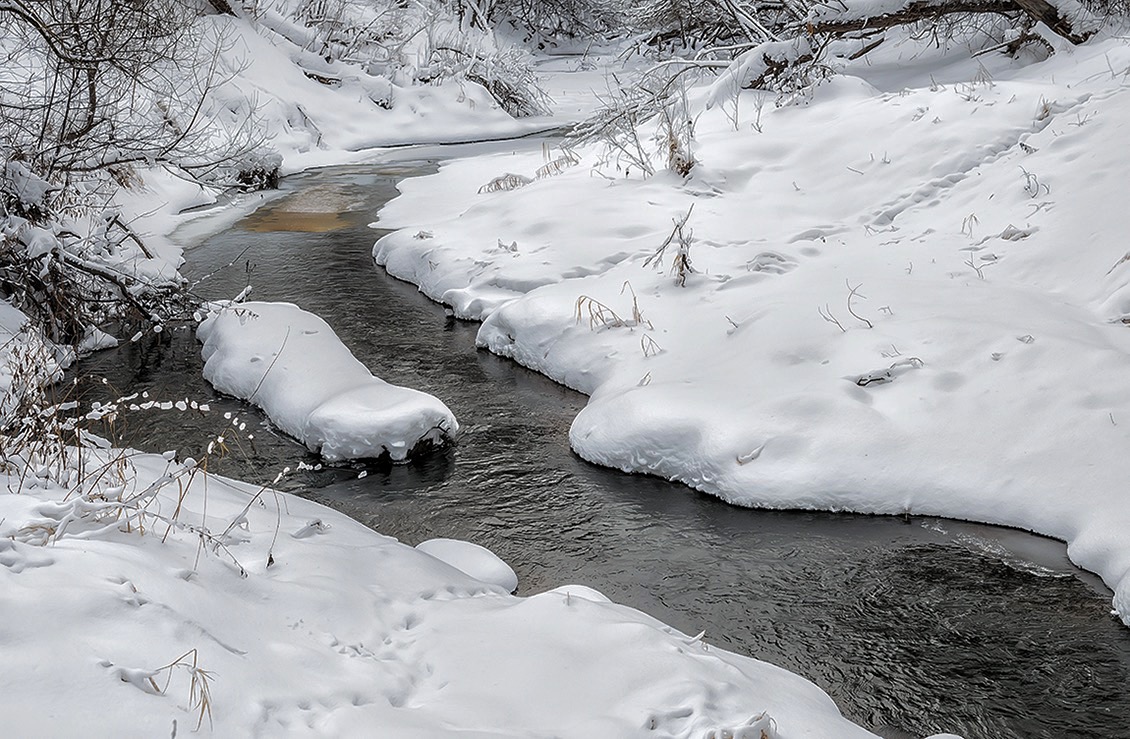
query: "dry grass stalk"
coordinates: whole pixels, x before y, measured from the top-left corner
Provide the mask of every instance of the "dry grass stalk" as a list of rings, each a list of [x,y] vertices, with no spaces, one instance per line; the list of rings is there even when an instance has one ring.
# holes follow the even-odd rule
[[[190,677],[188,708],[197,715],[198,721],[195,730],[199,730],[206,717],[212,727],[212,710],[211,681],[215,678],[212,673],[200,667],[198,663],[199,657],[197,648],[193,648],[168,664],[155,670],[148,678],[148,682],[158,694],[165,695],[171,682],[174,670],[179,668],[188,672]],[[156,679],[162,672],[166,673],[164,685],[159,687]]]
[[[693,204],[684,215],[673,220],[674,227],[663,243],[644,262],[645,268],[654,265],[661,268],[663,258],[666,251],[673,243],[677,243],[677,250],[672,265],[672,272],[675,276],[675,284],[681,287],[685,286],[687,276],[695,272],[690,260],[689,253],[693,240],[693,231],[685,228],[693,211]]]
[[[495,178],[478,190],[479,194],[493,193],[514,190],[530,184],[533,180],[523,175],[507,173]]]
[[[628,325],[611,307],[587,295],[582,295],[577,300],[575,306],[575,315],[577,323],[581,322],[586,313],[589,319],[590,330],[609,327],[622,327]]]
[[[543,179],[557,175],[569,168],[578,164],[579,160],[575,155],[568,151],[562,155],[552,160],[537,169],[535,173],[537,179]]]

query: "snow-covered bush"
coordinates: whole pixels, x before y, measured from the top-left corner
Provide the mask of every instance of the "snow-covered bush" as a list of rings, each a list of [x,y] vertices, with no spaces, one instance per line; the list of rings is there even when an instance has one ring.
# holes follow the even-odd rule
[[[639,75],[621,83],[589,118],[575,126],[568,136],[569,146],[600,145],[604,149],[602,161],[629,175],[635,172],[648,176],[655,173],[657,166],[663,166],[685,178],[696,163],[693,155],[694,133],[694,112],[688,107],[687,88],[711,70],[711,66],[683,60],[670,60],[651,67]]]
[[[687,277],[695,272],[690,259],[690,250],[693,243],[693,231],[686,226],[693,212],[693,204],[685,214],[673,219],[673,229],[666,239],[644,262],[645,267],[654,266],[661,269],[667,248],[675,246],[675,254],[672,260],[671,271],[675,278],[675,285],[685,288]]]
[[[1098,31],[1100,20],[1077,0],[988,0],[958,3],[948,0],[846,0],[834,3],[814,3],[804,0],[765,4],[738,0],[640,0],[634,4],[634,24],[643,31],[641,48],[660,57],[652,67],[626,80],[619,80],[602,107],[571,131],[572,144],[604,143],[604,162],[614,164],[619,172],[653,174],[657,168],[656,153],[669,169],[686,177],[694,163],[692,152],[694,112],[681,105],[687,87],[716,75],[705,107],[732,105],[745,88],[776,92],[779,107],[804,98],[815,87],[832,76],[838,59],[847,64],[883,44],[885,29],[904,27],[908,35],[942,45],[955,38],[978,39],[972,46],[983,52],[998,51],[1014,55],[1032,43],[1042,56],[1052,52],[1052,46],[1033,29],[1038,20],[1071,43],[1082,43]],[[658,152],[648,144],[645,127],[658,120]],[[1107,0],[1095,0],[1108,12],[1116,6]],[[1123,7],[1128,0],[1111,0]]]
[[[507,24],[526,33],[526,42],[553,43],[563,38],[600,37],[618,34],[624,30],[631,11],[631,0],[447,0],[446,4],[459,18],[465,26],[476,25],[481,28],[496,28]]]
[[[264,27],[302,49],[297,61],[307,76],[330,86],[341,85],[343,76],[362,77],[364,86],[374,88],[369,95],[380,107],[393,107],[392,84],[432,84],[451,79],[471,81],[484,87],[506,111],[517,117],[547,112],[546,99],[538,85],[526,50],[502,42],[493,32],[493,23],[477,22],[479,8],[433,0],[411,4],[394,0],[287,0],[277,11],[262,11],[258,19]]]
[[[328,61],[340,61],[358,63],[370,63],[375,59],[389,60],[395,58],[403,44],[422,29],[417,14],[410,12],[408,3],[396,2],[360,2],[356,0],[300,0],[291,12],[293,19],[315,32],[305,47]]]
[[[215,93],[232,74],[223,24],[201,16],[202,7],[192,0],[157,0],[145,3],[93,3],[82,0],[46,0],[0,7],[0,51],[7,57],[0,69],[0,296],[21,310],[54,343],[76,345],[104,321],[129,317],[161,323],[179,312],[180,276],[152,251],[111,203],[118,191],[139,187],[145,172],[161,166],[184,178],[219,186],[264,187],[276,183],[279,157],[262,144],[265,130],[255,116],[254,102]]]
[[[430,27],[426,37],[427,43],[421,53],[422,62],[416,72],[416,80],[427,83],[461,78],[482,85],[502,107],[515,118],[548,113],[548,100],[538,84],[537,77],[529,63],[529,53],[515,46],[497,46],[493,39],[482,34],[462,32],[441,28],[437,30]]]
[[[893,26],[920,25],[930,33],[943,38],[966,23],[970,17],[1007,17],[1014,27],[1024,28],[1036,22],[1044,22],[1052,31],[1077,44],[1089,39],[1098,29],[1097,15],[1126,14],[1127,0],[1090,0],[1090,6],[1077,0],[980,0],[975,2],[948,0],[840,0],[828,3],[809,0],[789,0],[779,3],[764,3],[745,0],[641,0],[636,4],[635,23],[647,32],[647,40],[654,45],[686,50],[784,40],[806,35],[820,38],[835,37],[863,32],[874,33]]]
[[[93,3],[82,0],[49,0],[15,6],[20,12],[0,6],[0,50],[7,56],[0,72],[0,149],[9,159],[24,160],[33,171],[52,180],[57,174],[66,179],[136,165],[168,164],[198,177],[207,177],[218,164],[236,159],[257,147],[262,135],[248,128],[226,129],[213,123],[208,95],[223,75],[219,57],[227,41],[216,25],[201,21],[199,7],[189,0],[156,0],[144,3]]]
[[[730,25],[728,16],[720,6],[709,0],[696,2],[692,0],[647,0],[635,3],[632,18],[634,25],[646,32],[648,43],[658,46],[680,47],[684,50],[728,42],[737,30]]]
[[[144,393],[85,403],[78,395],[78,381],[62,382],[64,366],[72,360],[74,353],[47,340],[28,319],[6,304],[0,301],[0,492],[16,492],[37,497],[45,503],[36,507],[33,519],[9,529],[5,538],[26,545],[44,545],[69,536],[93,536],[114,531],[142,534],[157,529],[163,537],[179,531],[199,540],[202,550],[228,556],[223,537],[202,526],[180,520],[180,509],[192,478],[206,473],[210,459],[227,451],[227,443],[244,431],[240,419],[227,417],[217,423],[221,433],[207,440],[198,457],[178,460],[173,452],[164,453],[163,468],[153,469],[153,458],[162,458],[122,448],[117,429],[124,414],[145,411],[208,414],[210,406],[186,399],[157,401]],[[157,496],[168,487],[177,506],[164,508]],[[145,458],[150,468],[140,473],[134,461]]]
[[[25,162],[0,159],[0,297],[24,313],[47,339],[58,344],[77,345],[105,321],[127,318],[163,323],[181,312],[180,275],[157,268],[147,269],[154,255],[114,208],[95,208],[93,201],[80,208],[72,201],[90,191],[56,184],[34,174]]]
[[[650,45],[676,53],[686,53],[687,51],[769,41],[804,33],[804,21],[813,4],[808,0],[791,0],[779,3],[765,3],[736,0],[636,0],[633,6],[632,19],[634,25],[644,33],[643,37]]]

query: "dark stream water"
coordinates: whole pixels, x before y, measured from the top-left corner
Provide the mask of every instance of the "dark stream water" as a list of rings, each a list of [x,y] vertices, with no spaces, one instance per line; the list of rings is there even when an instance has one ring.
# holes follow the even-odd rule
[[[286,179],[283,197],[188,251],[188,277],[198,277],[236,260],[195,289],[204,297],[231,297],[251,281],[256,299],[292,301],[323,316],[377,376],[435,394],[446,402],[464,426],[457,445],[403,466],[357,465],[293,474],[281,486],[324,503],[409,544],[443,535],[486,545],[515,567],[524,594],[567,583],[584,583],[692,634],[705,630],[707,642],[781,665],[814,681],[833,696],[846,715],[885,737],[920,736],[946,730],[974,738],[1031,737],[1130,737],[1130,632],[1110,615],[1110,595],[1095,578],[1069,565],[1062,544],[1014,531],[940,520],[744,510],[662,480],[603,470],[579,460],[568,449],[567,429],[586,398],[473,346],[477,325],[454,320],[410,285],[393,280],[372,264],[369,251],[379,233],[366,226],[401,178],[430,171],[425,163],[327,169]],[[199,347],[189,330],[168,330],[88,359],[79,369],[122,390],[149,391],[154,398],[209,401],[212,413],[139,412],[118,428],[128,444],[151,451],[175,449],[195,456],[232,412],[245,422],[254,439],[234,439],[229,457],[209,463],[212,470],[256,482],[269,482],[282,467],[318,461],[274,429],[258,410],[214,392],[201,378]],[[92,397],[106,386],[88,382]]]

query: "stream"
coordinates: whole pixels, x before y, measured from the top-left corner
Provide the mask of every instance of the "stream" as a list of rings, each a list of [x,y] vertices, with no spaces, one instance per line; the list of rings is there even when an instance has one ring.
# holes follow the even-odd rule
[[[475,348],[476,324],[456,320],[410,285],[391,278],[373,264],[370,249],[382,232],[367,226],[402,178],[435,171],[430,161],[402,161],[312,171],[284,179],[281,196],[187,251],[189,280],[212,274],[193,289],[203,298],[231,298],[250,282],[254,299],[292,301],[326,319],[356,356],[380,378],[434,394],[447,403],[464,427],[456,444],[402,466],[362,463],[294,472],[277,486],[326,504],[410,545],[435,536],[465,539],[486,546],[514,566],[524,595],[571,582],[587,585],[715,645],[780,665],[819,684],[851,719],[889,739],[949,731],[971,739],[1017,737],[1130,738],[1130,632],[1110,614],[1111,594],[1097,578],[1070,565],[1061,542],[1007,529],[944,520],[741,509],[667,481],[597,468],[571,454],[568,426],[587,399],[529,370]],[[269,483],[281,469],[319,461],[274,428],[257,408],[217,393],[201,378],[200,348],[189,328],[148,335],[80,363],[87,398],[147,390],[152,398],[209,402],[211,413],[143,411],[128,414],[118,427],[123,443],[147,451],[177,450],[194,456],[237,415],[254,438],[232,437],[228,457],[209,460],[209,470],[257,483]]]

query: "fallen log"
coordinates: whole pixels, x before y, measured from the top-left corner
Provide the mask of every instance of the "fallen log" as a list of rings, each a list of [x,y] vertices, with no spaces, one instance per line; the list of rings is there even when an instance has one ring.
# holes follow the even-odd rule
[[[813,10],[806,22],[809,35],[842,35],[855,32],[879,30],[922,21],[932,21],[953,14],[988,14],[1011,15],[1025,13],[1034,20],[1043,23],[1052,31],[1074,44],[1084,43],[1096,33],[1100,25],[1099,20],[1080,5],[1070,0],[1053,3],[1048,0],[911,0],[900,7],[871,15],[866,4],[855,6],[849,4],[844,8],[821,6]]]

